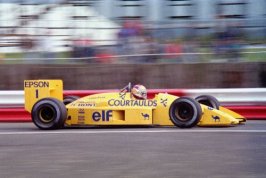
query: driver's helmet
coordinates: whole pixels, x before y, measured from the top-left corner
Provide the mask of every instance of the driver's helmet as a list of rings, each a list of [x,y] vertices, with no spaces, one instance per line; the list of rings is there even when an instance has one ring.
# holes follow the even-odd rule
[[[135,85],[131,90],[131,92],[134,98],[139,99],[147,99],[147,91],[146,87],[145,87],[142,85]]]

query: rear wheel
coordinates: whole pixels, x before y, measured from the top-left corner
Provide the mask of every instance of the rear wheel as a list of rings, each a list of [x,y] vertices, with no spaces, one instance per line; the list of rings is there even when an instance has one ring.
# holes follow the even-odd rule
[[[177,99],[171,104],[169,111],[170,118],[174,125],[181,128],[189,128],[194,126],[200,121],[202,114],[202,112],[200,104],[193,99],[191,98],[185,97],[181,97]]]
[[[31,114],[33,123],[39,128],[42,129],[46,130],[53,129],[58,129],[63,127],[67,116],[67,111],[65,106],[63,102],[59,101],[58,99],[52,98],[44,98],[35,103],[32,109],[32,110]]]
[[[201,104],[204,104],[205,105],[213,108],[219,110],[220,104],[220,102],[214,97],[210,95],[202,95],[195,98],[195,100]]]

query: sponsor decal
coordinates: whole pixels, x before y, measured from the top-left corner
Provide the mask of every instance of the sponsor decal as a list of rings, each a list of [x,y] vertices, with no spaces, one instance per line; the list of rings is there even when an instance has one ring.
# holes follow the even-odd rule
[[[100,112],[93,112],[92,117],[92,118],[95,122],[102,121],[106,121],[108,122],[113,115],[112,110],[103,110]]]
[[[85,107],[93,107],[97,105],[93,102],[80,102],[78,103],[72,103],[71,106]]]
[[[88,98],[91,100],[100,99],[104,99],[106,97],[104,96],[93,96]]]
[[[215,122],[220,122],[220,117],[218,116],[213,116],[212,114],[212,118],[213,118]]]
[[[42,88],[49,87],[49,82],[47,81],[25,81],[24,86],[26,88],[34,87],[35,88]]]
[[[145,113],[146,114],[142,113],[140,114],[143,116],[144,120],[149,120],[149,116],[150,118],[149,114]]]
[[[78,124],[84,124],[85,120],[85,116],[83,115],[79,116],[78,117]]]
[[[160,102],[165,108],[167,105],[167,103],[168,99],[162,99],[162,97]]]
[[[85,114],[85,110],[83,109],[79,109],[78,112],[78,114]]]
[[[126,95],[126,92],[120,92],[119,95],[120,98],[124,100]]]
[[[84,113],[85,115],[85,110],[83,109],[79,109],[78,112],[78,124],[84,124],[85,120],[85,116]]]
[[[80,121],[84,121],[85,120],[85,116],[83,114],[82,116],[78,116],[78,120]]]
[[[150,107],[155,106],[153,107],[157,106],[157,101],[155,100],[121,100],[111,99],[108,101],[108,105],[111,106],[148,106]]]
[[[96,106],[96,104],[92,102],[81,102],[83,103],[79,103],[76,105],[83,107],[81,106],[91,107]]]

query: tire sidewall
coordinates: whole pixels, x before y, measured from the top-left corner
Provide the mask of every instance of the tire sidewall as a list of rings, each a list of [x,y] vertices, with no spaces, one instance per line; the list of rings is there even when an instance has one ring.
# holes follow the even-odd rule
[[[202,114],[202,112],[200,104],[193,99],[191,98],[186,97],[182,97],[177,99],[171,104],[169,111],[170,120],[172,121],[175,126],[182,128],[189,128],[195,126],[200,121]],[[188,104],[192,107],[193,111],[193,117],[186,121],[179,120],[178,116],[176,116],[175,111],[177,108],[179,106],[185,103]]]
[[[34,104],[31,114],[33,123],[39,128],[42,129],[46,130],[53,129],[58,129],[63,127],[65,120],[67,116],[67,112],[64,104],[60,101],[54,98],[45,98],[38,101],[38,102]],[[48,107],[47,106],[51,108],[56,113],[54,113],[55,115],[52,120],[53,121],[47,122],[43,122],[40,118],[40,112],[44,107]]]

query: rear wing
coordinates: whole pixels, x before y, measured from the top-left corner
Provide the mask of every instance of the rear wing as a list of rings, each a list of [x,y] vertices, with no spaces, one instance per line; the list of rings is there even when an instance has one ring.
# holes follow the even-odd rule
[[[31,112],[33,105],[39,100],[43,98],[50,97],[52,97],[58,99],[62,101],[63,99],[63,84],[62,80],[25,80],[24,83],[24,99],[25,101],[24,106],[26,111]]]

